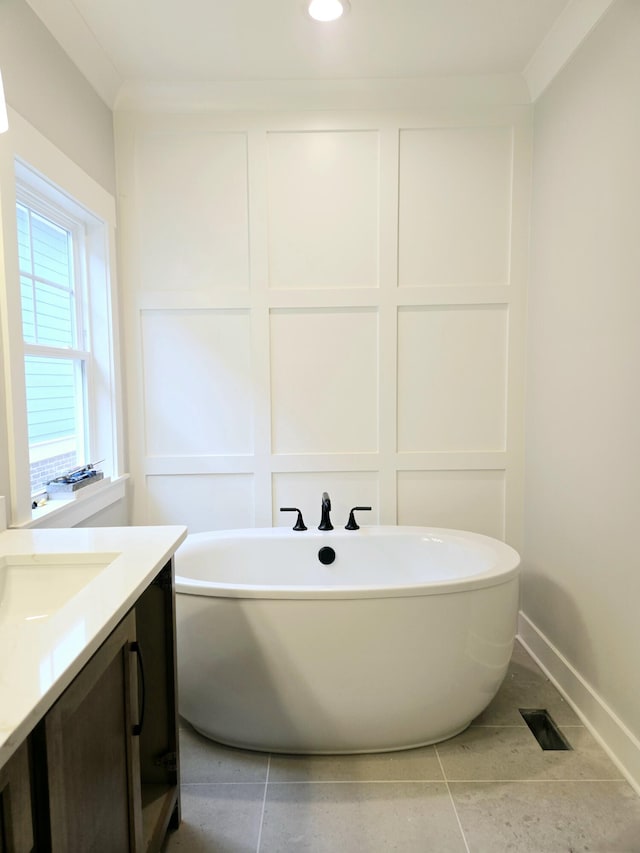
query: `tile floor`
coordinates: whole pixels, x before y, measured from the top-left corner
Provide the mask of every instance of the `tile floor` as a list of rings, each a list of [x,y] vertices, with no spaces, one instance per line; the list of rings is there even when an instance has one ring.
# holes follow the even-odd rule
[[[438,745],[401,752],[353,756],[308,756],[270,755],[225,748],[197,735],[186,723],[181,731],[181,757],[183,824],[167,838],[165,853],[284,853],[306,851],[313,853],[502,853],[587,853],[640,853],[640,799],[522,647],[517,644],[507,678],[490,707],[462,734]],[[572,751],[543,752],[518,713],[518,708],[547,708],[573,747]]]

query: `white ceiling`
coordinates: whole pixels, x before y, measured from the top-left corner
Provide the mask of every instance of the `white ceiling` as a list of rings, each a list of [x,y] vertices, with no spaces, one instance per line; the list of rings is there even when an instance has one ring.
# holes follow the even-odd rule
[[[334,24],[319,24],[306,14],[306,0],[67,0],[28,0],[30,5],[107,102],[123,84],[176,83],[202,84],[225,81],[308,80],[386,78],[424,78],[438,76],[522,73],[569,5],[602,5],[602,0],[505,0],[351,0],[351,10]]]

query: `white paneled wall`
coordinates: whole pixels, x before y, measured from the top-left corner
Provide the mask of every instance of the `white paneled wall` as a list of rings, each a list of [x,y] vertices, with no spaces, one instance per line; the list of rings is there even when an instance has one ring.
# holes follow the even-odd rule
[[[376,453],[378,448],[378,314],[374,307],[356,308],[273,309],[270,314],[272,443],[273,454],[323,454]]]
[[[421,130],[400,130],[400,170],[399,284],[416,286],[470,284],[509,284],[509,274],[513,139],[510,126],[433,128]]]
[[[497,470],[468,470],[456,471],[444,470],[426,471],[398,471],[398,514],[405,524],[424,524],[426,516],[430,525],[474,530],[500,538],[503,536],[505,511],[505,472]]]
[[[497,305],[458,305],[454,306],[400,306],[398,313],[398,367],[397,388],[398,450],[402,452],[421,451],[465,452],[471,450],[504,451],[506,439],[507,321],[506,306]]]
[[[324,132],[268,133],[268,199],[269,283],[272,287],[297,288],[370,287],[378,284],[379,141],[377,132]]]
[[[136,222],[139,243],[140,287],[150,291],[168,291],[177,289],[247,288],[249,283],[249,242],[247,148],[246,133],[181,132],[177,128],[174,132],[149,134],[140,137],[137,144],[135,181],[139,215]]]
[[[519,542],[521,524],[523,323],[529,197],[530,135],[528,108],[492,108],[441,116],[425,114],[117,114],[123,272],[129,359],[129,414],[136,523],[186,523],[193,530],[294,523],[277,510],[284,505],[301,507],[309,527],[319,522],[321,491],[332,494],[334,524],[344,524],[351,505],[371,505],[370,522],[462,527]]]
[[[143,412],[146,453],[151,456],[213,455],[250,454],[253,450],[253,410],[250,355],[251,341],[249,312],[245,310],[143,310],[140,315],[144,380]]]

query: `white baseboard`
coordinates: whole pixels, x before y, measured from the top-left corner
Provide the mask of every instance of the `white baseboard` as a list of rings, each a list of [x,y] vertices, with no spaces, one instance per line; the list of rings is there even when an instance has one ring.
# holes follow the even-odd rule
[[[563,656],[551,642],[521,610],[518,619],[518,639],[576,712],[583,722],[637,792],[640,795],[640,740],[633,734],[594,690]]]

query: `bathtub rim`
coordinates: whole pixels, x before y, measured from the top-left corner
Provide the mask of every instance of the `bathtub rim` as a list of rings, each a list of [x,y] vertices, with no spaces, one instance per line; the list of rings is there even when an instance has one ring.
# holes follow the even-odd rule
[[[176,556],[175,586],[177,595],[238,599],[313,600],[337,600],[396,598],[460,593],[502,585],[520,579],[521,558],[517,551],[502,541],[486,535],[458,529],[420,526],[388,525],[370,525],[348,533],[348,537],[375,535],[443,535],[459,540],[479,543],[494,550],[497,562],[489,569],[478,574],[437,581],[388,585],[301,586],[244,584],[197,580],[179,574],[179,548]],[[265,536],[276,539],[303,538],[314,539],[324,544],[331,544],[331,539],[342,538],[343,530],[294,532],[290,528],[276,527],[264,527],[206,531],[189,534],[181,547],[186,546],[190,540],[218,541],[249,537],[253,539]]]

